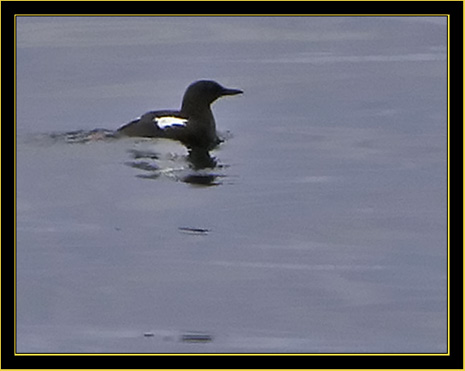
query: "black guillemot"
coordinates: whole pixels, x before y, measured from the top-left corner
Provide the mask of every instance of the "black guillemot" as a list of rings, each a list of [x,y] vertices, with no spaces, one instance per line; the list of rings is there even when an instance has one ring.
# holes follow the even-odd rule
[[[243,93],[242,90],[226,88],[214,81],[206,80],[201,80],[193,83],[189,86],[184,94],[180,111],[172,110],[151,111],[121,127],[117,131],[118,135],[137,137],[143,137],[166,138],[180,141],[183,144],[190,149],[199,149],[208,150],[212,149],[220,143],[216,130],[216,124],[210,106],[216,99],[224,96],[235,95]]]

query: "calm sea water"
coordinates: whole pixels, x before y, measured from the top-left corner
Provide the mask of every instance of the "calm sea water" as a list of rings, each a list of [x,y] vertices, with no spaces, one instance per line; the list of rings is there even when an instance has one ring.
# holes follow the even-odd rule
[[[17,17],[17,352],[224,353],[364,353],[447,352],[447,69],[447,21],[445,17],[182,17]],[[191,170],[183,147],[168,140],[110,139],[81,140],[80,135],[96,128],[112,130],[151,109],[178,109],[185,86],[200,78],[213,79],[226,86],[244,90],[243,96],[220,99],[213,106],[218,128],[229,139],[212,153],[218,164],[214,169]]]

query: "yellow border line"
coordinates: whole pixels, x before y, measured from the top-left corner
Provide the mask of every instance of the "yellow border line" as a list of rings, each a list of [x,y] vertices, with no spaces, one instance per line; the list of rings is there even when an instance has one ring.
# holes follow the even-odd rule
[[[447,222],[447,289],[447,342],[448,356],[450,353],[450,287],[451,283],[450,276],[450,20],[448,15],[447,20],[447,210],[446,214]],[[463,334],[464,325],[462,321],[462,336]]]
[[[94,17],[174,17],[203,17],[207,18],[216,17],[232,18],[239,17],[300,17],[358,17],[362,18],[375,17],[447,17],[449,21],[449,14],[445,13],[437,14],[426,13],[412,14],[407,13],[403,14],[392,14],[388,13],[382,14],[332,14],[320,13],[296,14],[292,13],[286,14],[276,14],[272,13],[254,14],[185,14],[163,13],[141,14],[137,13],[131,14],[107,13],[85,14],[78,13],[64,14],[46,14],[48,13],[38,14],[19,13],[14,15],[14,17]],[[337,2],[341,0],[333,0]],[[397,0],[401,2],[405,0]],[[425,0],[417,0],[421,2]]]
[[[14,134],[15,138],[14,146],[16,154],[16,35],[16,17],[23,17],[313,17],[427,17],[447,17],[447,269],[447,353],[16,353],[16,329],[17,325],[16,318],[16,217],[15,221],[14,252],[15,276],[14,305],[15,309],[14,314],[14,342],[15,356],[138,356],[450,356],[450,235],[449,211],[450,199],[449,178],[450,168],[450,129],[450,104],[449,100],[450,94],[450,14],[367,14],[363,15],[351,14],[232,14],[207,14],[124,14],[14,14],[14,21],[14,93]],[[14,161],[14,185],[16,191],[16,155]],[[16,196],[15,198],[15,211],[16,209]],[[419,2],[423,0],[414,0]],[[463,157],[465,158],[465,151]]]

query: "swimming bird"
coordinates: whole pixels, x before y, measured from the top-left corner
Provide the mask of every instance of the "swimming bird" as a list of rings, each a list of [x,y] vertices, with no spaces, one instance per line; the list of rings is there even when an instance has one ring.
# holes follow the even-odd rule
[[[210,105],[217,99],[224,96],[230,96],[243,93],[243,90],[226,88],[214,81],[208,80],[200,80],[189,85],[183,97],[180,111],[172,110],[151,111],[121,127],[117,131],[118,135],[137,137],[145,137],[166,138],[179,141],[191,150],[200,149],[207,151],[218,145],[221,141],[218,137],[216,130],[216,123]]]

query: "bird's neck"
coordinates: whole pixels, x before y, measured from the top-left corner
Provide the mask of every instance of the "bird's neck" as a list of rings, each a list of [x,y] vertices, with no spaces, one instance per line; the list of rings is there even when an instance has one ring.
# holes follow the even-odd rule
[[[180,113],[183,116],[188,118],[188,128],[208,142],[215,142],[217,139],[216,129],[216,125],[213,114],[209,105],[205,106],[196,106],[183,103]]]
[[[190,116],[199,117],[212,116],[211,110],[209,104],[196,104],[189,101],[184,100],[182,104],[181,110],[181,114],[187,117],[192,117]]]
[[[197,122],[205,127],[215,125],[213,114],[211,110],[210,105],[196,105],[183,102],[183,104],[180,112],[182,116],[187,118],[191,121]]]

